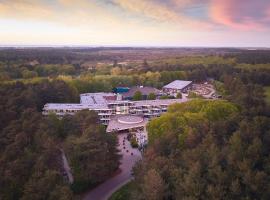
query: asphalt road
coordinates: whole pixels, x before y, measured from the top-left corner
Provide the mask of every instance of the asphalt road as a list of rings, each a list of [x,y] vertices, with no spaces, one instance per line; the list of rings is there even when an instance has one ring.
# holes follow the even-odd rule
[[[84,195],[83,200],[107,200],[115,191],[128,182],[132,179],[132,169],[134,165],[137,161],[141,159],[141,155],[140,151],[131,147],[129,142],[125,139],[125,145],[123,145],[123,141],[126,136],[126,134],[120,134],[122,135],[118,135],[119,143],[119,149],[120,149],[123,156],[120,167],[121,171],[120,173],[113,177],[109,179]],[[130,155],[132,151],[133,155]]]

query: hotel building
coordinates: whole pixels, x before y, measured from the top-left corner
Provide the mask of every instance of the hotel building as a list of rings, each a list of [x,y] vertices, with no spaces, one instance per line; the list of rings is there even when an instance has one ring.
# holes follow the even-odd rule
[[[147,100],[137,101],[123,100],[113,93],[88,93],[80,95],[80,104],[71,104],[53,103],[49,103],[45,104],[43,111],[44,116],[50,113],[54,113],[59,116],[62,116],[68,114],[74,114],[78,111],[88,109],[86,110],[91,110],[96,111],[98,115],[101,123],[105,125],[108,125],[111,118],[115,115],[139,115],[145,118],[149,119],[160,116],[162,113],[166,112],[169,105],[176,103],[181,103],[188,100],[186,99],[169,99]]]

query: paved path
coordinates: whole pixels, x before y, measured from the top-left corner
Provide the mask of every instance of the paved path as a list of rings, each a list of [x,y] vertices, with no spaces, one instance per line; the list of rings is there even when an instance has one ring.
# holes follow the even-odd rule
[[[60,149],[63,162],[63,167],[67,176],[69,183],[72,184],[74,180],[73,177],[72,173],[71,172],[70,166],[69,165],[65,154],[63,149]]]
[[[87,193],[83,198],[83,200],[107,200],[115,191],[128,182],[132,179],[132,173],[131,175],[132,169],[133,167],[136,162],[141,159],[141,153],[137,149],[133,149],[130,145],[130,144],[125,138],[125,144],[124,146],[123,144],[124,136],[126,139],[126,134],[120,134],[122,135],[118,135],[119,143],[119,149],[120,149],[123,156],[120,167],[121,171],[119,174],[106,181]],[[125,146],[126,150],[122,148]],[[133,155],[130,155],[132,151]]]

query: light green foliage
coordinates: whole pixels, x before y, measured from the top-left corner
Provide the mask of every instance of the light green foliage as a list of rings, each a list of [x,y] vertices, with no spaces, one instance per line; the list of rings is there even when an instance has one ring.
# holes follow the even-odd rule
[[[23,78],[26,79],[30,79],[36,77],[37,77],[38,74],[34,71],[24,70],[22,73]]]
[[[190,99],[197,98],[203,98],[203,96],[199,95],[194,92],[190,91],[188,95],[188,98],[192,98]]]
[[[167,84],[175,80],[186,80],[187,78],[186,72],[184,71],[162,71],[161,73],[160,71],[161,78],[160,76],[160,80],[163,84]]]
[[[214,83],[213,84],[218,94],[223,95],[221,96],[225,96],[227,93],[224,87],[224,83],[223,83],[219,81],[214,81]]]
[[[121,73],[121,68],[119,67],[113,67],[111,70],[111,75],[120,75]]]
[[[208,102],[208,105],[203,106],[201,112],[204,113],[208,120],[209,119],[211,121],[224,120],[229,116],[237,112],[237,108],[231,104],[227,102],[223,101],[212,101],[210,102],[212,103]]]
[[[202,131],[207,128],[209,122],[223,120],[229,117],[234,114],[238,111],[236,107],[232,104],[226,101],[216,101],[196,100],[180,104],[175,104],[170,106],[168,112],[160,117],[152,120],[147,127],[149,135],[149,139],[150,143],[156,139],[167,133],[178,133],[180,138],[187,134],[190,132]]]
[[[262,69],[270,69],[270,63],[262,64],[254,64],[240,63],[242,64],[237,64],[236,68],[251,70],[257,69],[255,70]]]
[[[185,56],[187,57],[173,58],[172,58],[160,60],[157,62],[155,63],[159,64],[163,62],[165,63],[163,64],[167,63],[171,65],[175,64],[190,65],[196,65],[200,64],[206,66],[213,64],[226,64],[231,65],[235,64],[235,58],[225,58],[218,56]]]
[[[264,87],[265,93],[265,99],[268,104],[270,104],[270,87]]]

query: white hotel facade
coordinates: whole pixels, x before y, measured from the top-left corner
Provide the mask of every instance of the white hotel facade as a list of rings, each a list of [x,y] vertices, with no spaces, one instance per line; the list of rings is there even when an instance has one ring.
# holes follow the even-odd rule
[[[98,114],[100,122],[101,123],[107,126],[106,131],[108,133],[130,133],[135,136],[139,146],[143,147],[147,143],[148,139],[148,133],[147,135],[146,125],[151,118],[158,117],[163,113],[167,111],[169,105],[176,103],[180,103],[185,102],[188,100],[183,94],[183,99],[167,99],[147,100],[135,101],[127,100],[123,100],[121,96],[114,93],[106,93],[103,92],[99,93],[86,93],[80,95],[80,103],[76,104],[77,103],[49,103],[45,104],[43,110],[43,114],[47,115],[54,112],[57,116],[72,115],[81,110],[93,110]],[[174,95],[180,92],[186,92],[191,85],[191,82],[177,80],[163,87],[163,91],[165,94]]]
[[[72,115],[81,110],[91,110],[96,111],[98,115],[101,123],[105,125],[108,125],[112,116],[119,115],[139,115],[145,118],[149,119],[160,116],[162,113],[166,112],[169,105],[176,103],[181,103],[187,101],[187,99],[168,99],[146,100],[138,101],[122,100],[116,94],[112,93],[88,93],[80,95],[80,103],[78,104],[47,103],[44,107],[43,112],[44,115],[48,115],[50,113],[54,113],[59,116],[62,116],[68,114]]]

